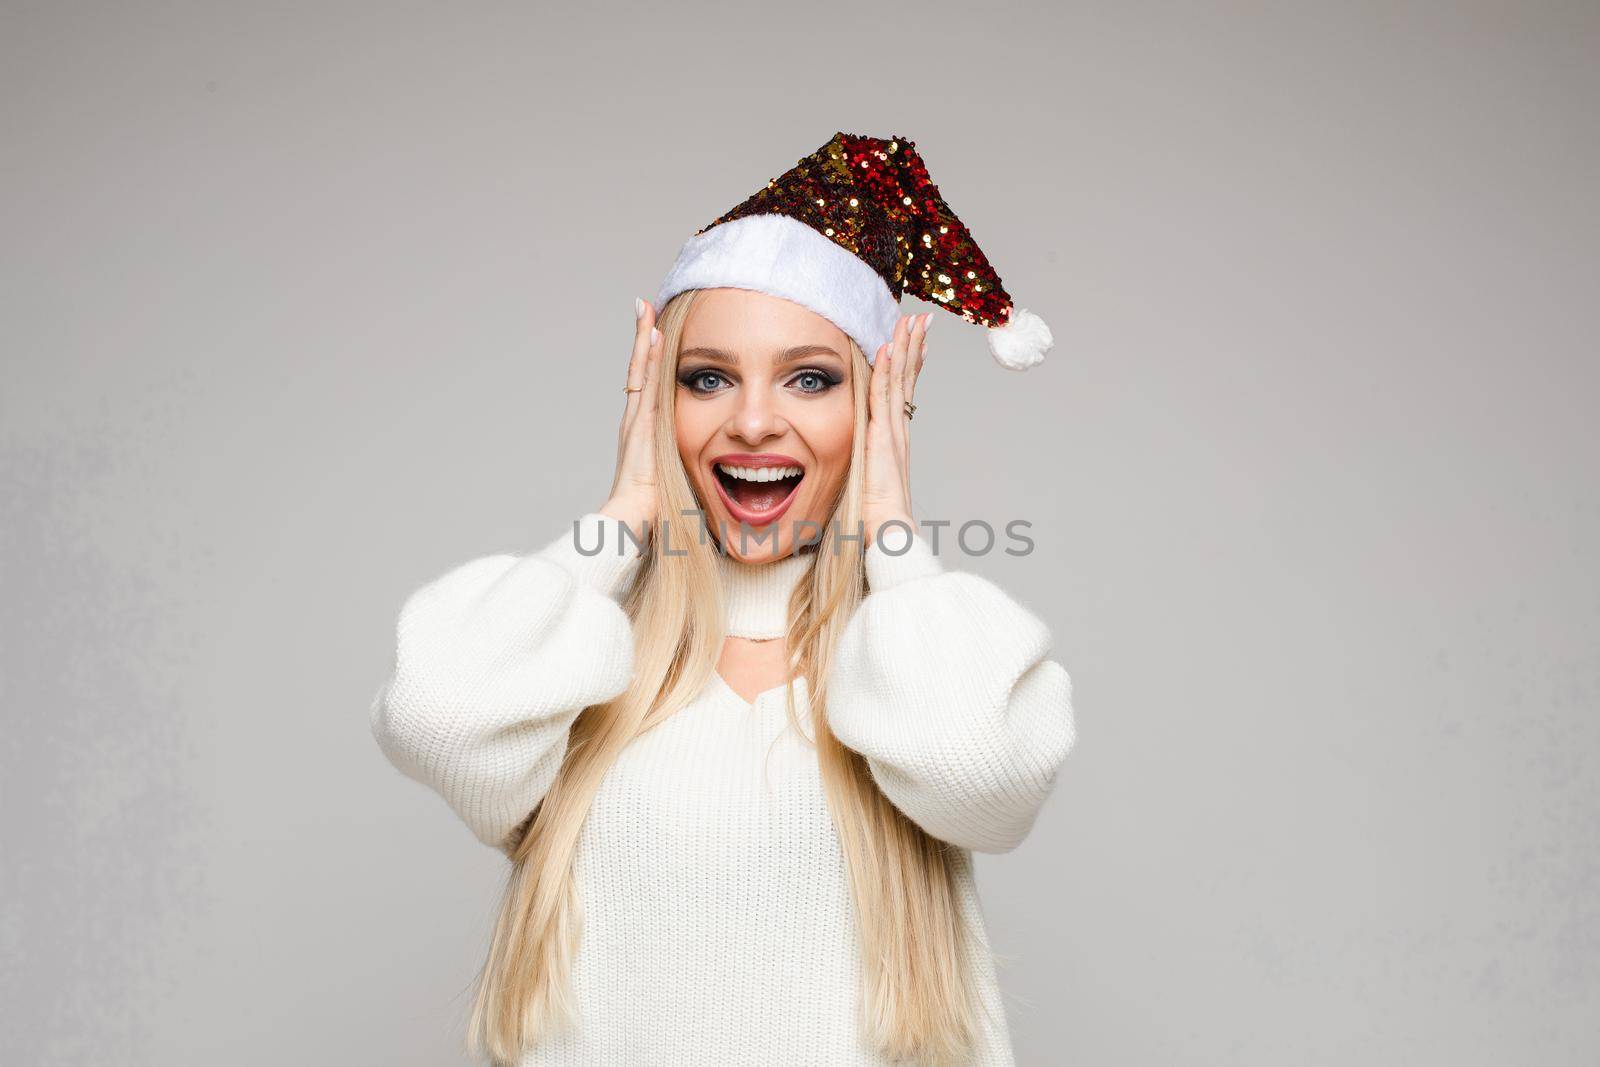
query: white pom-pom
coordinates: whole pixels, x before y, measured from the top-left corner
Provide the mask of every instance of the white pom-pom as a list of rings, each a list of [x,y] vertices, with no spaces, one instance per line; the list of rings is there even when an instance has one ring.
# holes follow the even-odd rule
[[[1043,319],[1025,309],[1014,307],[1006,325],[987,329],[988,345],[995,360],[1003,367],[1013,370],[1025,370],[1042,362],[1045,353],[1053,346],[1053,335]]]

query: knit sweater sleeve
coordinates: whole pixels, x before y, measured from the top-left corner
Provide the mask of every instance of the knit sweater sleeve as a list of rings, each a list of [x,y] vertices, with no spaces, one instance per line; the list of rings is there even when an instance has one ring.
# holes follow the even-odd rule
[[[437,791],[483,843],[499,847],[545,796],[565,755],[569,728],[584,708],[613,698],[625,689],[633,673],[633,631],[618,599],[642,561],[635,546],[619,537],[620,523],[598,513],[588,513],[552,543],[527,555],[491,555],[460,565],[409,595],[399,614],[393,674],[371,703],[369,724],[383,752],[400,771]]]
[[[891,802],[931,836],[976,851],[996,853],[1014,850],[1028,834],[1076,737],[1071,680],[1061,664],[1046,658],[1052,638],[1044,622],[984,577],[946,569],[923,536],[915,535],[903,555],[886,554],[875,539],[864,555],[870,592],[842,633],[828,687],[827,720],[837,739],[866,758],[874,780]]]

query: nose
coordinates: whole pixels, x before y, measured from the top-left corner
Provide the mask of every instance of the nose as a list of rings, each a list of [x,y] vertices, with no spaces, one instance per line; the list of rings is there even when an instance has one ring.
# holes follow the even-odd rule
[[[737,407],[732,415],[726,428],[731,437],[753,445],[757,445],[787,432],[787,422],[779,412],[775,400],[767,389],[747,388],[740,391]]]

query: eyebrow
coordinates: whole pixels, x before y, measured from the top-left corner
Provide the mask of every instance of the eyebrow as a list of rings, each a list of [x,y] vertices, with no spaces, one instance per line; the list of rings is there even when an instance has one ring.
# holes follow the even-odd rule
[[[843,360],[838,352],[830,347],[816,344],[809,344],[790,347],[779,354],[775,361],[778,366],[821,355],[828,355]],[[698,358],[729,366],[738,366],[738,358],[724,350],[712,347],[700,346],[683,350],[679,354],[680,361],[691,358]]]

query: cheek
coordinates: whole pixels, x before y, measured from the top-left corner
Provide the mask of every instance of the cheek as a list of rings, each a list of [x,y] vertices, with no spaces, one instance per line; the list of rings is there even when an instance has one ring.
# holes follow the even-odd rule
[[[842,482],[848,470],[852,448],[854,425],[853,409],[847,394],[841,404],[817,405],[817,410],[808,412],[803,424],[797,419],[796,424],[811,451],[822,476],[817,487],[824,496],[831,497]]]
[[[679,402],[675,411],[675,433],[679,454],[692,478],[697,477],[699,465],[698,460],[715,431],[718,423],[701,409],[704,405],[687,405]]]
[[[820,459],[831,464],[847,464],[851,453],[854,423],[851,412],[846,408],[842,413],[819,428],[819,432],[809,437],[813,448]]]

